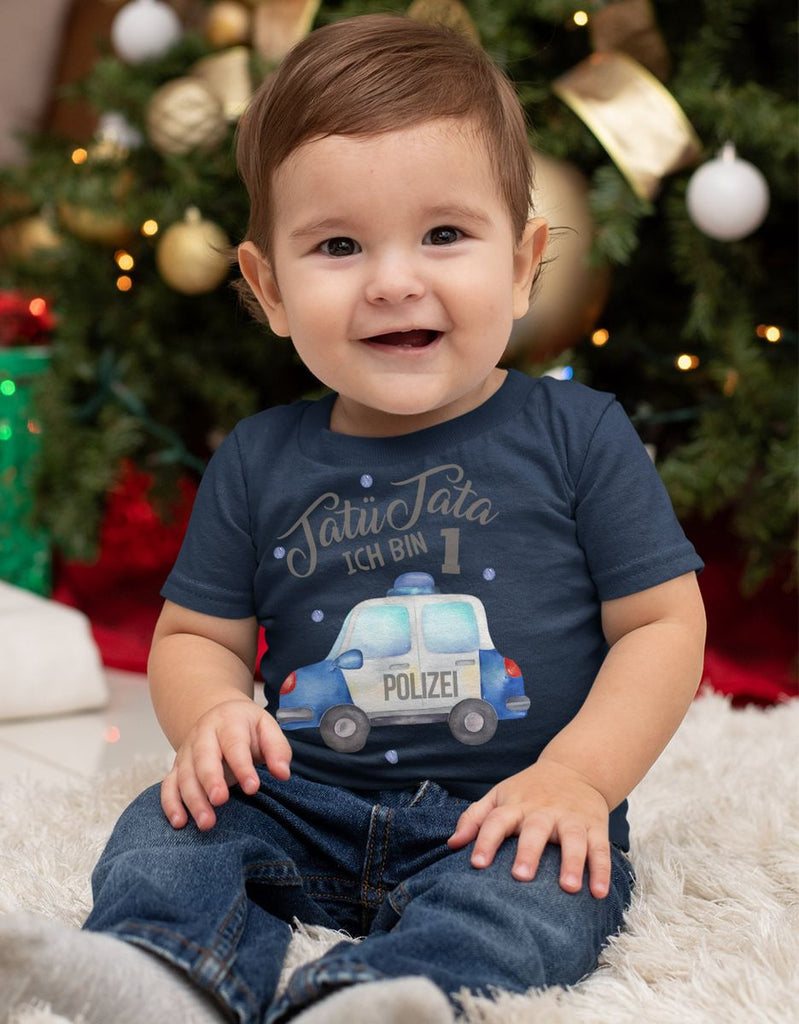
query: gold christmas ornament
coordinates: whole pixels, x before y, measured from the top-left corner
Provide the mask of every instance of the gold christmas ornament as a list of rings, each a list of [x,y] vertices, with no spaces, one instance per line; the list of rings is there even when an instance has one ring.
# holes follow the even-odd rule
[[[123,169],[118,173],[110,190],[109,202],[106,209],[99,208],[95,205],[84,205],[63,201],[58,204],[57,209],[59,220],[70,233],[83,240],[111,246],[120,246],[126,244],[133,234],[133,229],[118,209],[133,185],[134,177],[130,171]],[[116,203],[115,208],[110,205]]]
[[[0,230],[0,250],[9,257],[24,260],[31,259],[39,252],[54,252],[62,246],[63,238],[54,229],[47,218],[40,214],[36,214],[17,221]]]
[[[146,112],[147,133],[153,146],[162,154],[183,155],[196,149],[211,150],[222,141],[228,131],[222,104],[204,82],[197,78],[185,76],[168,82],[159,88],[151,97]]]
[[[620,52],[595,53],[554,81],[553,90],[585,123],[603,145],[636,194],[650,201],[657,194],[663,177],[678,170],[695,164],[701,155],[701,143],[682,109],[664,86],[638,62]]]
[[[255,48],[265,60],[271,63],[279,63],[292,47],[309,33],[315,16],[320,5],[320,0],[259,0],[249,0],[255,8],[253,14],[253,41]]]
[[[414,0],[407,11],[407,16],[411,18],[428,24],[441,25],[458,32],[479,45],[480,40],[479,33],[467,9],[459,0]]]
[[[204,22],[204,34],[211,45],[218,48],[223,48],[247,43],[250,38],[252,22],[252,15],[250,10],[237,0],[219,0],[210,7]]]
[[[91,208],[63,202],[57,206],[60,220],[70,233],[85,241],[95,242],[111,246],[117,246],[125,244],[133,234],[130,226],[123,217],[115,213],[101,213]]]
[[[250,52],[246,46],[238,46],[199,60],[190,69],[191,77],[199,79],[211,92],[221,104],[225,118],[229,121],[235,121],[240,117],[249,102],[252,92],[252,84],[249,66]]]
[[[226,278],[230,265],[227,253],[229,241],[224,231],[216,223],[203,219],[197,207],[190,207],[186,212],[184,220],[169,227],[160,238],[156,250],[156,264],[162,278],[173,289],[187,295],[197,295],[212,291]]]
[[[545,256],[546,265],[533,291],[529,312],[520,320],[515,322],[506,356],[512,361],[523,355],[535,362],[541,362],[576,344],[592,330],[604,308],[610,285],[610,271],[607,266],[596,267],[589,264],[589,252],[595,231],[595,227],[589,204],[589,184],[583,173],[569,163],[536,151],[534,155],[535,178],[532,199],[534,214],[547,220],[551,232]]]
[[[671,69],[671,59],[667,46],[657,25],[651,0],[614,0],[594,12],[588,22],[593,50],[597,52],[622,51],[639,62],[650,71],[663,83],[668,79]]]

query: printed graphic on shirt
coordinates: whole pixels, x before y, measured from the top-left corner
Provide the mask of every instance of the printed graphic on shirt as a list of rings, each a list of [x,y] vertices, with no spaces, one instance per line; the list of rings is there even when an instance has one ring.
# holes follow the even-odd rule
[[[312,577],[324,552],[329,549],[336,552],[347,575],[371,571],[426,554],[442,543],[444,547],[441,573],[459,574],[459,523],[487,526],[499,516],[490,499],[480,493],[461,465],[450,463],[428,469],[412,477],[391,482],[392,496],[384,505],[378,504],[370,492],[374,483],[372,474],[362,473],[359,482],[363,492],[359,502],[331,490],[319,495],[277,539],[273,554],[276,559],[284,560],[289,573],[299,580]]]
[[[281,686],[277,720],[284,729],[318,728],[327,747],[343,752],[356,752],[363,747],[373,726],[447,722],[453,736],[463,744],[476,745],[488,742],[494,735],[499,720],[525,717],[530,705],[519,666],[494,649],[482,601],[467,594],[441,594],[431,574],[410,571],[399,576],[385,597],[362,601],[350,610],[327,659],[292,671]]]

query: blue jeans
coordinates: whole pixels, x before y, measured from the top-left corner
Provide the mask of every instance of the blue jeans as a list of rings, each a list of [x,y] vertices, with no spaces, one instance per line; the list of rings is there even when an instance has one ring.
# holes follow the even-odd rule
[[[162,813],[157,786],[147,790],[123,813],[93,874],[94,907],[84,927],[111,934],[155,953],[184,971],[192,981],[216,999],[230,1019],[245,1024],[279,1024],[338,988],[357,982],[411,975],[428,977],[450,997],[462,987],[486,993],[491,987],[520,992],[532,987],[573,984],[593,968],[606,938],[620,928],[634,879],[626,856],[614,847],[610,895],[597,901],[586,888],[572,895],[559,888],[560,848],[548,845],[535,880],[521,883],[510,876],[516,840],[505,841],[491,867],[476,871],[469,863],[471,847],[452,853],[445,844],[468,801],[451,797],[435,783],[425,782],[416,791],[352,792],[307,781],[297,776],[281,783],[261,769],[261,791],[250,797],[235,787],[211,831],[202,833],[192,824],[174,831]],[[345,930],[366,939],[358,943],[339,942],[316,961],[295,971],[283,996],[274,996],[295,917],[304,923]]]

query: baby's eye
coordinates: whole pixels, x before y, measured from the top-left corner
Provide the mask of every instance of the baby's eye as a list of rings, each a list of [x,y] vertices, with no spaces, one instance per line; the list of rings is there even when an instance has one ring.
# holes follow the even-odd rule
[[[462,233],[459,229],[449,226],[440,226],[432,229],[424,236],[423,244],[440,245],[451,245],[462,237]]]
[[[345,257],[353,255],[360,252],[360,247],[356,241],[347,237],[334,237],[321,243],[319,249],[325,254],[332,257]]]

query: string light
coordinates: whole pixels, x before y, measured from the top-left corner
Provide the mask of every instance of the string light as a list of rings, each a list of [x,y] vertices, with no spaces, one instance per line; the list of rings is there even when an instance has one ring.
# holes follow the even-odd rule
[[[85,148],[79,147],[71,152],[71,159],[74,164],[79,165],[85,163],[88,158],[88,152]]]
[[[115,254],[114,259],[120,269],[124,271],[129,271],[134,267],[135,263],[134,258],[126,250],[120,249]]]
[[[761,324],[757,326],[756,331],[757,336],[771,343],[778,343],[782,338],[782,332],[780,328],[774,325]]]
[[[6,421],[2,421],[0,424],[0,441],[9,441],[13,435],[13,431],[10,424]]]
[[[591,336],[591,341],[594,346],[599,347],[606,345],[609,339],[609,332],[605,329],[596,329]]]
[[[729,369],[726,375],[722,389],[725,396],[730,397],[735,393],[740,379],[740,375],[738,371],[734,369]]]
[[[127,292],[131,290],[133,286],[133,282],[131,277],[127,275],[121,275],[117,278],[116,285],[117,289],[123,292]]]
[[[574,23],[579,27],[584,27],[589,22],[589,16],[587,12],[583,10],[579,10],[574,13],[573,18]]]
[[[29,311],[33,316],[38,317],[44,315],[47,310],[47,304],[45,299],[38,297],[31,300],[29,304]]]
[[[695,369],[699,366],[700,362],[699,358],[695,355],[685,353],[678,356],[675,362],[676,367],[680,370],[684,372],[690,371]]]
[[[16,391],[16,385],[14,381],[10,379],[5,379],[0,382],[0,394],[6,397],[10,397],[14,395]]]
[[[148,219],[141,225],[141,233],[146,237],[151,237],[158,233],[159,229],[159,226],[157,221],[153,219]]]

